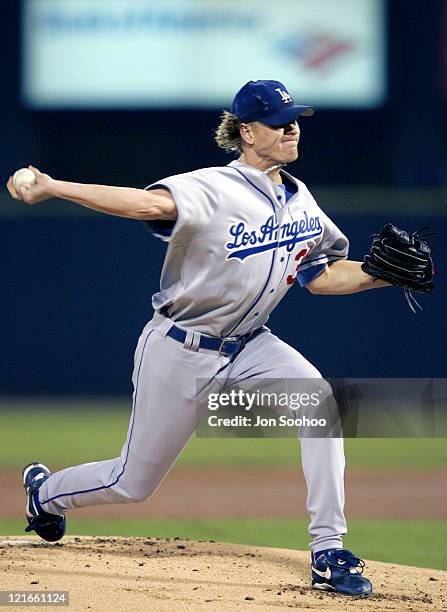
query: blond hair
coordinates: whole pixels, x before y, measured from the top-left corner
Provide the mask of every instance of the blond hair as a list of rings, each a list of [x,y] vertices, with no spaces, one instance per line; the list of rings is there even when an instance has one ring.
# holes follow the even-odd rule
[[[242,144],[243,142],[240,133],[240,121],[238,117],[228,111],[224,110],[220,118],[220,122],[216,129],[214,139],[218,146],[224,149],[228,152],[238,153],[242,153]]]

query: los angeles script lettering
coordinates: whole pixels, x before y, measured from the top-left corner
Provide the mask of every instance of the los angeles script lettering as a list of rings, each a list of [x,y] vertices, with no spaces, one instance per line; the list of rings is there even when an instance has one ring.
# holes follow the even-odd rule
[[[304,211],[304,218],[290,223],[285,223],[279,226],[273,215],[269,217],[265,223],[258,230],[246,231],[246,224],[243,222],[230,226],[229,233],[235,239],[226,244],[226,248],[230,250],[237,249],[250,245],[255,245],[292,239],[286,249],[292,251],[297,240],[293,240],[301,235],[321,233],[322,229],[319,217],[310,217]]]

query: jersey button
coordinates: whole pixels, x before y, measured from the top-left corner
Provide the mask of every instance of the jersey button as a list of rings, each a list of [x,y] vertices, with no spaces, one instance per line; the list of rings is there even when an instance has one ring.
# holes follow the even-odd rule
[[[254,313],[253,317],[254,316],[255,319],[258,315],[259,317],[259,311],[258,313]]]
[[[270,292],[271,294],[274,293],[275,289],[271,289]]]
[[[282,257],[281,257],[280,261],[281,263],[285,261],[283,260],[286,258]]]

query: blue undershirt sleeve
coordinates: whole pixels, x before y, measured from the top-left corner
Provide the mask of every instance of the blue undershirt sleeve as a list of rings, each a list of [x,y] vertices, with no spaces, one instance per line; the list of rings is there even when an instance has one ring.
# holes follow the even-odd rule
[[[322,273],[326,267],[326,264],[317,264],[303,271],[298,271],[297,275],[297,279],[300,287],[304,287]]]

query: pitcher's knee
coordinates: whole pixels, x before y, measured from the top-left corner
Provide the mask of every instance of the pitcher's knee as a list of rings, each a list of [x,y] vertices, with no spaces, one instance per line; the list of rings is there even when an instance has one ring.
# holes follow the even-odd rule
[[[129,496],[129,501],[135,503],[142,502],[146,500],[151,494],[151,492],[139,491],[132,491]]]
[[[126,481],[117,483],[115,490],[120,494],[123,499],[123,502],[142,502],[150,497],[157,487],[158,483],[148,482],[128,482],[126,478]]]

